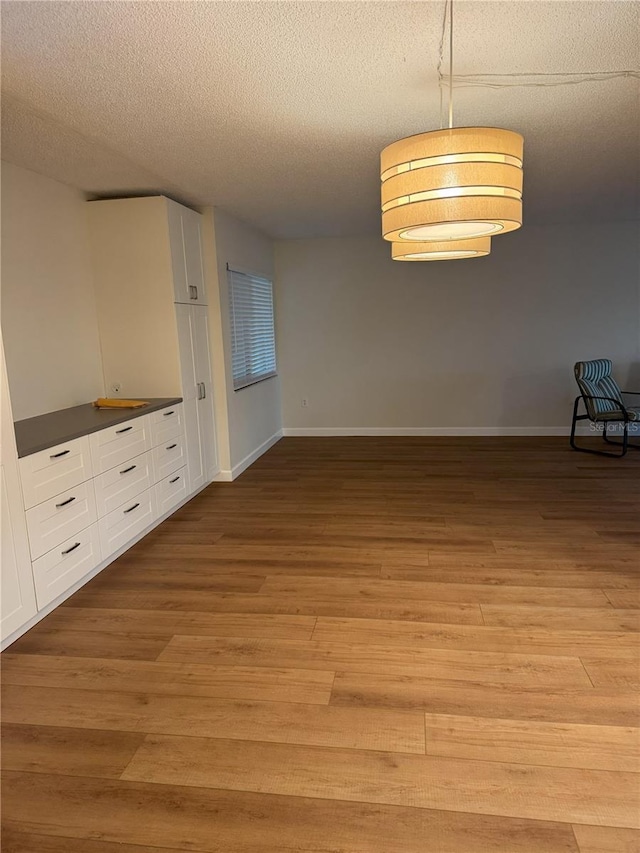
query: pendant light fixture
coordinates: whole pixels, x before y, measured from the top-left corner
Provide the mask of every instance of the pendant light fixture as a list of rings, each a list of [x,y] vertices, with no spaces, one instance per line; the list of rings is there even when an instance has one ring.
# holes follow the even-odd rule
[[[519,228],[522,222],[522,172],[523,138],[517,132],[492,127],[453,127],[453,0],[448,0],[449,22],[449,127],[408,137],[390,144],[381,153],[382,209],[382,229],[384,238],[395,243],[391,254],[395,259],[412,260],[452,259],[458,257],[477,257],[488,254],[487,238]],[[458,245],[480,238],[476,252],[468,245]],[[416,243],[413,250],[397,247],[399,243]],[[450,245],[448,250],[441,247],[442,242]]]
[[[491,248],[491,237],[481,237],[467,240],[449,240],[438,242],[405,241],[392,243],[392,260],[407,261],[452,260],[479,257],[489,255]]]

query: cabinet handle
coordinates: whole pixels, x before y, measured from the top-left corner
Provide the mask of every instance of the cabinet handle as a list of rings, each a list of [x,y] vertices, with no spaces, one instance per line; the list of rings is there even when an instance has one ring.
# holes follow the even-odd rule
[[[81,545],[81,542],[76,542],[74,545],[67,549],[62,551],[60,555],[66,555],[70,553],[76,549]]]
[[[175,443],[171,445],[166,447],[166,449],[167,451],[173,449],[177,447],[177,444]]]
[[[57,509],[58,508],[64,507],[72,502],[76,499],[74,495],[64,501],[55,505]]]
[[[129,513],[134,510],[141,505],[139,504],[141,503],[137,503],[122,512],[125,514]]]
[[[194,290],[195,294],[194,299],[197,300],[198,298],[198,290],[197,286],[194,286]]]
[[[193,300],[197,299],[197,291],[195,287],[195,286],[190,285],[189,288],[189,295],[191,300]]]
[[[180,476],[177,476],[169,481],[170,484],[172,484],[176,482],[180,479]]]
[[[125,474],[133,470],[137,467],[136,465],[132,465],[119,472],[121,475],[124,474]]]
[[[163,416],[169,416],[175,414],[175,410],[171,410],[171,411],[163,413]]]
[[[69,451],[71,450],[65,450],[58,453],[51,455],[50,454],[50,459],[56,459],[66,455],[71,452]]]
[[[121,434],[129,431],[133,428],[132,426],[128,426],[128,427],[118,430],[116,430],[116,434]]]
[[[205,399],[206,397],[206,386],[204,382],[202,384],[201,382],[202,388],[202,399]]]

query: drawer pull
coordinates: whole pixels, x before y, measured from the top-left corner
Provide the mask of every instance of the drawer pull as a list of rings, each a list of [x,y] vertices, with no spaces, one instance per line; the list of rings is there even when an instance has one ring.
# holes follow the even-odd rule
[[[62,551],[60,555],[67,555],[79,547],[80,547],[81,543],[82,542],[76,542],[74,545],[67,549]]]
[[[74,501],[76,500],[75,496],[72,496],[64,501],[56,504],[56,508],[61,508],[69,504]]]
[[[175,443],[166,447],[166,451],[171,450],[177,447],[177,444]]]
[[[71,452],[68,449],[52,455],[50,455],[50,459],[56,459],[66,455]]]
[[[141,505],[139,504],[141,503],[137,503],[122,512],[125,514],[129,513],[134,510]]]
[[[119,472],[121,475],[124,474],[125,474],[135,469],[137,467],[134,463],[134,465],[132,465]]]
[[[116,430],[116,434],[121,434],[129,431],[133,428],[132,426],[128,426],[128,427],[118,430]]]
[[[177,476],[169,481],[170,484],[174,484],[176,482],[180,479],[180,476]]]
[[[175,414],[175,410],[171,410],[171,411],[163,413],[163,416],[169,416]]]

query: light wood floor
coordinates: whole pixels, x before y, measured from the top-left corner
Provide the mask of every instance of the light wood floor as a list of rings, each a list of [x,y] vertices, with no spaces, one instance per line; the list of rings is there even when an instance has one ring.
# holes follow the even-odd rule
[[[16,643],[3,657],[4,852],[13,853],[141,853],[154,850],[247,853],[637,853],[640,849],[639,629],[640,625],[640,452],[617,461],[570,452],[566,439],[285,438],[234,483],[212,485]]]

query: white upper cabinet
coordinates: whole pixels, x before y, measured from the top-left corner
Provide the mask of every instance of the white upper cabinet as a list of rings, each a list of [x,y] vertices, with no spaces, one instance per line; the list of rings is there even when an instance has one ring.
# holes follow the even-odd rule
[[[170,200],[166,200],[167,206],[174,284],[174,295],[176,303],[197,304],[207,304],[202,256],[201,215]]]
[[[201,223],[201,215],[187,208],[182,208],[182,226],[185,263],[189,301],[196,304],[207,305],[207,300],[203,264],[203,257]]]

